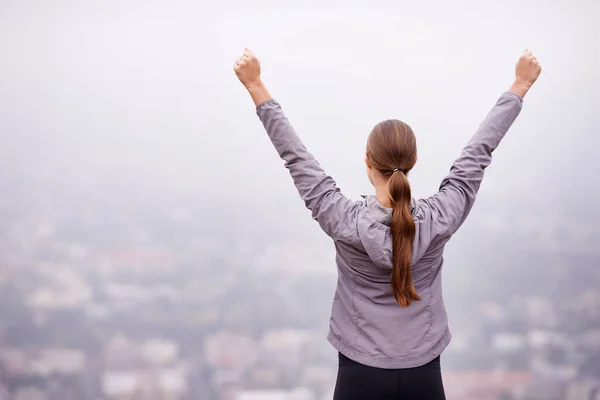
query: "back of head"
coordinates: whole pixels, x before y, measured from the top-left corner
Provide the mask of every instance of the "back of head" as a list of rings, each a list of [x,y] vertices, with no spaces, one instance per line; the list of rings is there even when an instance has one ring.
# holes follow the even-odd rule
[[[407,176],[408,172],[414,167],[417,157],[416,138],[410,126],[400,120],[386,120],[376,125],[370,134],[367,143],[367,152],[371,165],[383,176],[387,178],[387,187],[393,212],[392,213],[391,228],[393,247],[393,267],[391,281],[393,292],[397,302],[403,307],[407,307],[411,302],[420,300],[412,281],[411,270],[412,247],[415,235],[415,224],[411,212],[411,191]]]

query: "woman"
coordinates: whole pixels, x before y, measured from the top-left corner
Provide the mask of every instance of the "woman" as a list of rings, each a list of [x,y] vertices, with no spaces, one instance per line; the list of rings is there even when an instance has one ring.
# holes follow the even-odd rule
[[[335,243],[338,278],[332,309],[328,339],[339,352],[339,369],[333,400],[359,399],[364,400],[387,399],[445,399],[439,358],[451,339],[442,293],[441,274],[444,246],[465,220],[473,205],[486,168],[491,162],[493,152],[520,112],[523,98],[541,73],[541,65],[527,49],[516,63],[516,78],[509,90],[503,93],[452,167],[437,193],[427,199],[413,200],[407,176],[417,161],[416,140],[410,125],[397,120],[387,120],[376,125],[368,137],[365,158],[368,178],[374,187],[376,194],[355,202],[345,197],[304,146],[285,116],[279,103],[272,98],[262,81],[260,63],[247,48],[234,65],[235,74],[247,89],[257,108],[257,112],[273,144],[289,170],[300,195],[314,218]]]

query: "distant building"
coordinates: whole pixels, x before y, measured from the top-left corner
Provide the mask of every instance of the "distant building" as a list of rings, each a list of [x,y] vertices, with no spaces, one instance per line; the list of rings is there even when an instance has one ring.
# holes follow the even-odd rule
[[[529,347],[534,350],[542,350],[552,345],[557,346],[569,346],[572,342],[563,334],[551,330],[539,329],[534,330],[530,330],[527,334],[527,342]]]
[[[178,400],[188,391],[187,372],[186,368],[180,366],[175,368],[161,369],[157,370],[151,369],[145,369],[122,371],[109,371],[102,376],[102,392],[109,400],[131,400],[139,398],[159,398],[162,400]]]
[[[578,380],[571,383],[567,385],[565,396],[565,400],[600,400],[600,378],[596,380]]]
[[[292,329],[281,329],[279,330],[273,330],[266,332],[260,342],[260,348],[265,357],[278,363],[283,365],[290,364],[297,364],[300,360],[303,348],[308,344],[315,340],[314,335],[311,331]]]
[[[532,327],[543,329],[553,329],[557,327],[560,321],[559,317],[556,311],[556,307],[552,303],[551,299],[544,297],[527,297],[524,302],[523,306],[529,323]]]
[[[23,389],[18,389],[16,393],[12,396],[11,400],[46,400],[46,397],[42,391],[36,388],[21,388]]]
[[[158,384],[164,394],[170,399],[179,399],[188,391],[187,370],[181,366],[179,368],[169,368],[160,370],[157,375],[158,380]]]
[[[93,300],[93,292],[91,286],[86,283],[82,277],[70,268],[57,266],[53,272],[47,283],[34,290],[32,294],[28,296],[28,302],[33,308],[41,310],[68,310],[79,309]]]
[[[600,308],[600,291],[596,289],[590,289],[592,288],[586,290],[581,294],[577,300],[576,305],[577,310],[584,316],[594,316],[598,317],[598,311]]]
[[[0,348],[0,361],[8,374],[19,374],[25,372],[28,366],[29,361],[27,356],[25,352],[20,349],[4,348]]]
[[[579,335],[574,341],[585,351],[600,352],[600,328],[592,329]]]
[[[226,369],[237,368],[246,368],[255,363],[258,357],[258,350],[256,342],[250,336],[244,335],[239,335],[226,331],[222,331],[206,338],[204,344],[204,352],[205,358],[209,365],[215,368],[222,368]]]
[[[489,301],[485,301],[480,303],[478,307],[481,314],[488,320],[495,323],[501,323],[505,321],[507,315],[507,311],[504,306],[496,302]]]
[[[116,371],[114,372],[108,372],[103,375],[101,379],[101,385],[103,394],[110,400],[121,400],[130,399],[136,391],[138,386],[138,375],[136,371]]]
[[[40,355],[31,362],[30,367],[30,372],[36,374],[44,376],[49,376],[55,374],[71,375],[80,374],[84,369],[86,361],[86,356],[83,350],[62,348],[53,348],[43,350]]]
[[[335,368],[327,365],[307,365],[300,375],[299,384],[303,386],[315,388],[321,390],[325,390],[331,386],[336,381],[337,371]]]
[[[524,335],[516,334],[505,332],[501,332],[496,334],[492,337],[492,348],[496,351],[509,353],[521,351],[526,348],[527,344],[527,340]]]
[[[248,386],[253,387],[259,387],[273,389],[281,386],[282,380],[282,374],[280,370],[276,367],[263,366],[261,367],[254,367],[249,371],[248,378],[249,379]]]
[[[548,380],[552,380],[556,382],[566,383],[571,381],[576,378],[579,372],[579,368],[577,365],[552,363],[541,357],[533,357],[531,363],[531,371],[538,376]]]
[[[490,400],[497,400],[498,397],[508,395],[515,399],[520,399],[526,391],[532,379],[532,374],[528,371],[457,371],[455,372],[444,372],[443,376],[446,393],[448,399]]]
[[[149,364],[155,366],[165,366],[173,364],[178,360],[179,354],[179,346],[174,342],[169,340],[153,339],[142,344],[141,349],[141,354],[144,360]]]
[[[104,357],[107,370],[130,370],[138,368],[143,364],[143,359],[140,353],[139,344],[130,340],[125,336],[121,334],[115,334],[106,342],[104,350]]]
[[[236,395],[235,400],[315,400],[316,398],[314,393],[309,388],[298,388],[290,391],[282,390],[267,390],[245,391],[241,391]]]
[[[148,247],[150,248],[140,248],[132,250],[103,254],[97,261],[97,268],[108,276],[115,273],[125,270],[132,273],[143,274],[171,271],[176,267],[177,261],[173,253],[167,251]]]
[[[11,400],[11,396],[8,390],[5,386],[0,384],[0,400]]]

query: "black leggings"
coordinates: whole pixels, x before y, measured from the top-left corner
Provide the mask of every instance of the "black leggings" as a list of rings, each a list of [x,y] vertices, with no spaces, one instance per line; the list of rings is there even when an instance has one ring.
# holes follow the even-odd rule
[[[441,373],[440,357],[420,367],[404,369],[383,369],[366,366],[351,360],[339,353],[339,368],[333,400],[445,400],[445,395]]]

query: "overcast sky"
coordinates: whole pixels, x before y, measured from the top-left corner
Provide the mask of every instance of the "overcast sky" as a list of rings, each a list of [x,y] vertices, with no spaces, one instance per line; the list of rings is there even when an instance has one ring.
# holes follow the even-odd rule
[[[384,118],[400,118],[412,126],[418,138],[419,161],[410,178],[416,198],[432,194],[467,140],[503,91],[511,85],[516,60],[526,46],[543,62],[543,74],[526,99],[523,112],[500,147],[487,174],[471,223],[482,229],[532,234],[548,248],[559,244],[588,253],[599,247],[600,219],[597,173],[600,169],[598,95],[600,87],[599,1],[495,1],[367,2],[197,1],[63,1],[0,0],[0,174],[9,175],[18,168],[42,171],[65,185],[93,184],[109,173],[156,185],[156,190],[199,195],[215,207],[248,204],[256,215],[274,206],[302,213],[290,179],[264,133],[251,102],[232,72],[232,63],[246,45],[262,60],[264,81],[282,105],[308,147],[349,197],[372,192],[364,172],[364,145],[371,127]]]

